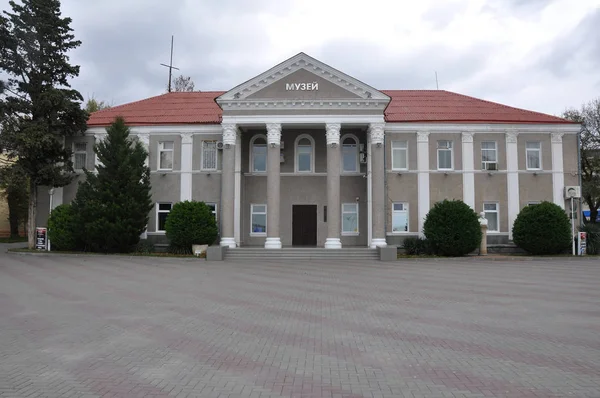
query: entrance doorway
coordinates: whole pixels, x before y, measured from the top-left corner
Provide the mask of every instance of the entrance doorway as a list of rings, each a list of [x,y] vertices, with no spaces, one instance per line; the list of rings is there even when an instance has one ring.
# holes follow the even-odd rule
[[[317,205],[292,205],[292,246],[317,246]]]

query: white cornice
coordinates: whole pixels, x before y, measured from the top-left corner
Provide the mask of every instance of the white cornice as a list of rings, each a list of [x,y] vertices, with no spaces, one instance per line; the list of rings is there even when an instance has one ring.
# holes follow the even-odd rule
[[[165,135],[174,134],[178,135],[182,133],[205,134],[222,134],[222,128],[220,124],[208,124],[204,125],[172,125],[150,126],[134,126],[130,127],[130,134],[134,135],[142,133],[153,134],[163,134]],[[106,127],[91,127],[84,133],[87,135],[102,134],[106,134]]]
[[[240,125],[264,125],[268,123],[294,124],[313,125],[323,125],[329,123],[338,123],[350,125],[366,125],[372,123],[384,123],[383,115],[279,115],[275,116],[253,115],[242,115],[238,116],[223,116],[223,124],[232,123]]]
[[[407,132],[428,131],[431,133],[441,132],[446,133],[450,132],[457,133],[467,132],[472,133],[505,133],[509,132],[528,133],[550,133],[559,132],[567,134],[576,134],[580,132],[581,127],[577,124],[500,124],[492,123],[470,124],[448,123],[395,123],[387,122],[385,128],[387,132]]]
[[[336,110],[340,109],[347,110],[369,110],[378,109],[383,112],[388,104],[387,100],[348,99],[341,100],[339,99],[299,100],[292,99],[270,100],[260,99],[262,100],[237,100],[224,102],[220,104],[224,111],[239,110],[265,110],[269,111],[290,110],[302,109],[309,110]]]
[[[301,69],[306,70],[322,78],[359,96],[364,100],[385,100],[387,104],[390,100],[390,97],[370,86],[309,56],[301,52],[261,74],[235,87],[226,93],[218,97],[215,101],[219,104],[230,101],[237,101],[242,100],[271,84],[280,80]]]

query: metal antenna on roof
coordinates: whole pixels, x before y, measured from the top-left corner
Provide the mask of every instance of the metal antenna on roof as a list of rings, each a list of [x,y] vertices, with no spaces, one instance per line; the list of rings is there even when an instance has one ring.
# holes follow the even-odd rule
[[[173,66],[173,36],[172,34],[171,47],[170,65],[163,64],[161,63],[160,65],[164,66],[169,68],[168,90],[168,92],[171,92],[172,71],[172,69],[180,70],[179,69],[179,68]]]
[[[435,71],[436,83],[436,89],[439,90],[438,80],[437,71]]]

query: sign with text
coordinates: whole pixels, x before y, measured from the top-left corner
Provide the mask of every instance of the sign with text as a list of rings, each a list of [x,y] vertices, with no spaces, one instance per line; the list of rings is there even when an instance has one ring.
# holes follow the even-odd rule
[[[319,84],[316,82],[309,82],[307,83],[286,83],[286,91],[315,91],[319,90]]]
[[[587,233],[585,232],[579,232],[578,235],[578,254],[581,255],[586,255],[587,249]]]
[[[42,227],[38,227],[36,228],[35,243],[35,248],[38,250],[46,250],[47,248],[47,228]]]

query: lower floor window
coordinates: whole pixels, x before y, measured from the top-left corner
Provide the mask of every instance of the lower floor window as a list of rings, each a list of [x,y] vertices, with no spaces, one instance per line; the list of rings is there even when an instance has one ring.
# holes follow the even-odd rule
[[[396,233],[399,232],[408,232],[408,203],[393,203],[392,224],[392,232]]]
[[[163,232],[166,230],[165,227],[167,217],[170,212],[172,207],[172,203],[158,203],[157,206],[157,226],[156,231],[159,232]]]
[[[251,235],[266,235],[267,221],[267,205],[263,204],[251,204]]]
[[[485,217],[488,222],[488,231],[495,232],[499,232],[499,220],[498,203],[485,203],[484,206]]]
[[[342,204],[342,234],[353,235],[359,233],[358,226],[358,203],[351,203],[349,204]]]
[[[205,203],[211,210],[212,213],[215,219],[216,221],[217,219],[217,204],[215,203]]]

